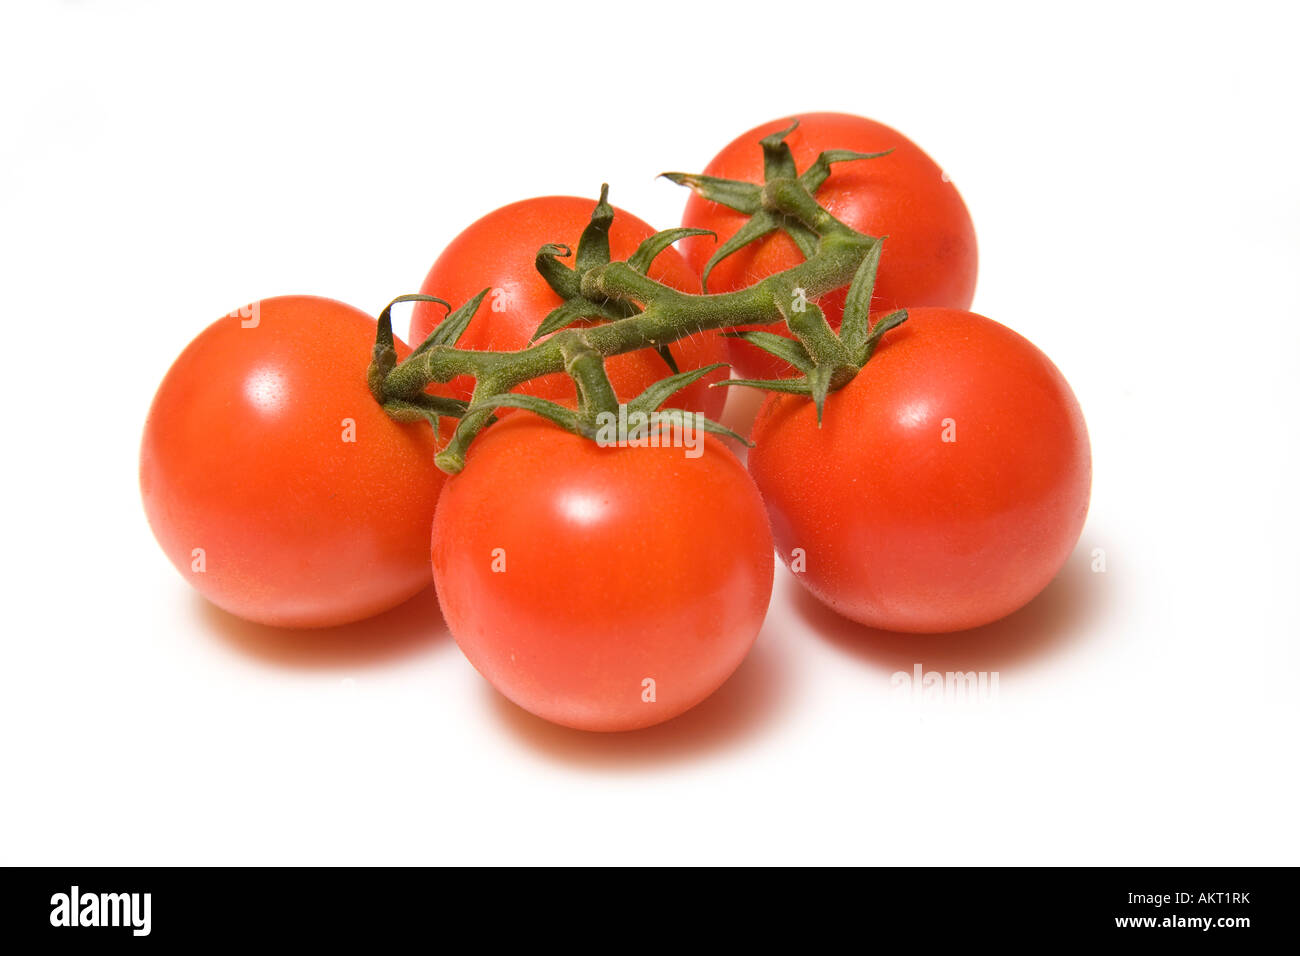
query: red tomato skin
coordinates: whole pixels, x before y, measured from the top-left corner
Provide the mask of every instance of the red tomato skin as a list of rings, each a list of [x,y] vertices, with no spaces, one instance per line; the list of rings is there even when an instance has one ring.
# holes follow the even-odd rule
[[[709,696],[739,666],[759,631],[770,599],[774,564],[771,537],[762,503],[742,465],[720,442],[708,437],[701,457],[686,459],[681,448],[604,448],[525,413],[490,427],[471,447],[465,470],[447,481],[434,520],[432,555],[437,592],[450,630],[470,662],[499,692],[535,715],[564,726],[591,731],[624,731],[646,727],[676,717]],[[643,680],[654,679],[656,701],[643,701]],[[505,571],[492,570],[497,556],[505,561]]]
[[[924,306],[969,309],[976,284],[978,257],[974,227],[963,200],[941,168],[913,142],[889,126],[858,116],[838,113],[796,114],[801,125],[786,138],[800,172],[805,171],[823,150],[836,149],[872,152],[894,149],[889,156],[837,164],[816,195],[820,203],[847,225],[868,235],[887,236],[873,292],[872,311]],[[792,240],[784,232],[775,232],[745,247],[718,264],[708,277],[709,292],[731,292],[805,261]],[[710,237],[690,237],[681,243],[687,261],[700,275],[712,253],[748,220],[745,215],[692,194],[686,204],[682,225],[713,230],[719,237],[716,243]],[[758,140],[789,126],[789,118],[761,125],[732,141],[707,165],[706,175],[762,183],[764,162]],[[727,340],[730,359],[742,378],[769,378],[790,375],[790,366],[744,341]],[[847,288],[822,296],[818,302],[832,325],[839,328]],[[754,327],[786,334],[782,325]]]
[[[458,345],[473,350],[510,351],[525,348],[540,322],[563,302],[535,269],[536,251],[547,243],[565,244],[576,253],[578,241],[590,219],[595,200],[550,195],[513,203],[487,214],[460,233],[435,261],[419,290],[459,306],[486,288],[491,289]],[[617,395],[625,402],[672,372],[655,351],[643,350],[611,357],[605,365]],[[709,332],[690,336],[670,345],[680,372],[727,361],[727,349],[719,334]],[[725,389],[709,388],[710,383],[726,379],[727,369],[721,369],[673,395],[666,404],[718,417],[726,401]],[[626,259],[655,231],[650,225],[617,207],[609,236],[612,259]],[[648,277],[683,292],[700,293],[700,279],[676,250],[669,247],[654,260]],[[514,390],[569,404],[577,400],[573,382],[566,374],[557,373],[525,383]],[[408,340],[421,343],[445,314],[443,308],[423,303],[414,306]],[[430,391],[468,400],[474,379],[463,375],[444,385],[434,384]],[[561,260],[572,268],[573,259]]]
[[[1016,333],[984,317],[954,309],[910,309],[907,323],[886,335],[879,350],[853,382],[828,397],[820,430],[810,400],[777,394],[766,400],[755,423],[749,467],[769,510],[779,554],[790,565],[794,548],[803,548],[807,568],[794,576],[827,606],[865,625],[893,631],[931,633],[962,630],[992,622],[1024,606],[1053,579],[1077,543],[1088,509],[1091,480],[1090,447],[1083,415],[1067,382],[1046,356]]]
[[[443,475],[434,465],[435,444],[430,426],[389,420],[367,388],[365,375],[376,330],[375,319],[344,303],[308,296],[284,296],[257,303],[257,325],[244,328],[240,315],[224,316],[199,335],[171,366],[155,397],[145,426],[140,459],[140,481],[147,518],[162,548],[184,577],[211,602],[241,618],[273,626],[303,628],[332,626],[372,616],[407,600],[431,582],[427,539]],[[203,549],[206,571],[192,571],[196,547]],[[345,441],[345,418],[355,422],[355,442]],[[410,353],[399,341],[399,357]]]

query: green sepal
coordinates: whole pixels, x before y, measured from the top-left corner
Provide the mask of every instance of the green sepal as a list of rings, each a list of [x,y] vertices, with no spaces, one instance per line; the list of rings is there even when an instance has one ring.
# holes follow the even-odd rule
[[[679,367],[672,353],[669,345],[665,344],[661,344],[654,347],[654,349],[674,375],[680,372]]]
[[[721,261],[745,246],[780,228],[780,224],[773,215],[765,211],[759,210],[743,226],[715,251],[706,264],[702,276],[702,288],[707,291],[708,279],[714,267]]]
[[[727,367],[726,363],[716,363],[685,372],[681,372],[655,382],[626,404],[630,411],[650,412],[659,409],[663,402],[681,389],[690,385],[718,369]]]
[[[449,417],[458,418],[463,416],[468,408],[469,402],[464,400],[421,392],[411,397],[399,399],[390,399],[388,403],[396,403],[406,406],[413,406],[422,414],[433,414],[442,417]]]
[[[374,397],[382,404],[385,400],[383,384],[387,376],[398,363],[392,326],[391,310],[397,304],[407,302],[434,302],[450,309],[450,304],[437,297],[421,294],[405,294],[395,298],[382,310],[377,319],[376,339],[372,351],[372,357],[366,373],[368,387]]]
[[[603,184],[600,198],[579,243],[575,268],[571,270],[558,261],[557,256],[567,257],[572,254],[567,246],[552,243],[542,247],[536,256],[536,267],[548,284],[564,301],[544,318],[532,335],[530,344],[542,337],[568,327],[581,320],[616,321],[635,314],[641,310],[634,303],[591,301],[581,295],[581,276],[590,269],[610,262],[608,234],[614,215],[613,207],[607,202],[608,186]],[[627,264],[644,276],[654,258],[680,237],[711,233],[707,230],[676,228],[657,233],[642,242]],[[672,371],[677,372],[676,362],[665,345],[656,349]]]
[[[549,243],[540,248],[535,256],[535,267],[553,291],[563,299],[568,300],[578,297],[580,293],[580,277],[577,272],[560,262],[558,258],[569,258],[574,254],[568,245]]]
[[[710,230],[686,227],[678,227],[656,233],[641,243],[627,262],[629,266],[641,274],[646,275],[654,259],[675,242],[683,238],[702,235],[712,235],[716,240],[716,233]]]
[[[430,334],[412,353],[413,358],[436,346],[454,346],[464,333],[490,289],[485,287],[474,297],[458,308],[450,312],[433,330]]]
[[[393,346],[393,341],[391,321],[391,310],[397,304],[409,302],[430,302],[439,304],[451,311],[451,305],[447,301],[431,295],[421,294],[404,294],[395,298],[383,309],[378,318],[379,332],[377,336],[377,346],[381,337],[386,338],[385,345]]]
[[[807,373],[807,382],[816,410],[818,425],[821,424],[824,405],[835,369],[829,365],[820,365],[815,367]]]
[[[677,184],[686,186],[708,201],[715,202],[747,215],[753,215],[762,210],[762,189],[753,183],[723,179],[699,174],[692,174],[677,172],[666,172],[659,175]]]
[[[855,273],[847,292],[840,332],[840,337],[850,354],[857,357],[869,334],[869,314],[872,295],[881,256],[883,242],[877,241],[872,246]]]
[[[780,228],[787,233],[799,249],[805,260],[813,258],[819,249],[820,239],[816,232],[800,222],[784,217],[780,222]]]
[[[368,388],[374,398],[383,405],[384,399],[384,382],[388,374],[396,365],[396,350],[390,346],[385,350],[377,342],[373,349],[372,359],[366,370],[366,379]],[[389,334],[391,339],[391,329]]]
[[[568,327],[578,321],[589,319],[599,319],[614,321],[627,317],[626,313],[615,305],[594,302],[580,297],[576,297],[563,303],[548,314],[539,325],[529,342],[535,342],[541,337]]]
[[[769,391],[810,396],[812,394],[807,379],[801,378],[760,380],[730,379],[716,383],[712,383],[709,387],[730,387],[739,386],[752,387]]]
[[[893,148],[878,152],[864,153],[847,150],[833,150],[823,151],[809,168],[798,178],[810,193],[815,193],[830,175],[832,163],[884,157],[893,152]]]
[[[775,216],[763,208],[763,188],[752,183],[684,173],[663,173],[664,177],[680,185],[685,185],[704,198],[727,206],[750,217],[747,223],[717,249],[704,268],[702,282],[706,292],[709,275],[718,263],[744,246],[779,228],[789,235],[806,259],[811,259],[819,249],[820,237],[803,223]],[[802,174],[798,174],[792,153],[784,139],[799,126],[796,118],[789,127],[763,138],[760,142],[764,155],[764,182],[770,182],[776,179],[795,179],[813,195],[830,174],[832,163],[881,157],[890,153],[892,149],[876,153],[863,153],[847,150],[830,150],[822,152],[814,163]]]
[[[764,169],[765,181],[781,178],[795,178],[797,174],[794,158],[785,138],[799,126],[799,119],[794,119],[789,127],[769,135],[759,141],[764,153]]]
[[[760,331],[735,331],[724,333],[724,337],[744,340],[758,348],[787,362],[801,371],[806,373],[814,367],[814,361],[801,342],[775,333]]]
[[[530,345],[542,337],[565,328],[587,317],[590,304],[584,300],[576,298],[564,302],[549,313],[538,326],[529,340]]]
[[[520,408],[534,413],[549,420],[568,431],[587,438],[595,438],[595,428],[583,419],[575,410],[551,401],[532,395],[509,392],[494,395],[472,404],[472,412],[479,413],[502,407]]]
[[[428,421],[432,426],[436,440],[440,437],[440,419],[445,416],[458,418],[463,415],[469,404],[465,401],[439,396],[421,394],[408,399],[389,399],[383,403],[383,410],[394,420],[400,422]]]
[[[865,365],[874,353],[883,335],[907,320],[908,314],[906,310],[898,310],[883,317],[875,323],[863,343],[855,360],[859,366]]]
[[[669,408],[659,409],[655,412],[661,422],[666,420],[677,424],[681,429],[685,427],[684,415],[691,414],[693,426],[708,432],[733,439],[748,447],[753,447],[753,443],[746,438],[723,425],[698,412],[689,412],[682,409]]]
[[[614,209],[608,202],[609,184],[602,184],[600,197],[594,209],[590,220],[583,232],[578,244],[575,261],[575,269],[579,276],[592,267],[608,263],[610,259],[609,232],[614,216]]]

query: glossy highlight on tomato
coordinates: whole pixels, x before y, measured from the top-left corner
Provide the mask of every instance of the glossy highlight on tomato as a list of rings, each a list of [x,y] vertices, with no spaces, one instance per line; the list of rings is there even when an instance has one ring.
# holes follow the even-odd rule
[[[518,201],[487,214],[462,231],[435,261],[419,290],[460,306],[486,288],[491,290],[458,343],[461,348],[489,351],[510,351],[526,347],[541,321],[564,300],[546,283],[534,264],[539,249],[546,244],[563,244],[574,250],[591,217],[596,201],[577,197],[550,196]],[[662,357],[653,350],[642,350],[609,357],[605,366],[617,396],[625,402],[672,372]],[[671,344],[670,349],[681,372],[726,361],[726,347],[716,332],[694,334]],[[665,404],[718,417],[726,400],[725,389],[710,389],[709,384],[726,378],[726,369],[720,369],[674,394]],[[617,207],[608,237],[612,259],[628,259],[654,231],[653,227]],[[700,278],[675,249],[669,248],[656,257],[648,272],[650,278],[683,292],[700,293]],[[571,378],[557,372],[523,384],[514,390],[567,404],[577,399]],[[439,322],[443,311],[429,304],[418,304],[411,315],[410,342],[421,343]],[[468,400],[474,379],[461,375],[445,385],[431,385],[431,392]]]
[[[449,628],[468,659],[500,692],[530,712],[555,723],[586,730],[617,731],[647,727],[679,715],[709,696],[739,666],[760,630],[770,599],[774,561],[771,536],[762,503],[742,465],[717,439],[703,435],[702,455],[689,458],[682,447],[603,447],[524,412],[488,428],[472,445],[464,471],[447,480],[435,517],[431,552],[438,595]]]
[[[444,475],[435,467],[433,430],[425,423],[399,424],[388,417],[367,387],[366,372],[377,328],[374,318],[344,303],[308,296],[269,298],[218,320],[192,341],[169,370],[154,399],[145,426],[140,458],[140,485],[150,526],[170,560],[190,583],[214,604],[246,620],[284,627],[323,627],[358,620],[394,607],[431,583],[427,540]],[[398,341],[399,359],[410,350]]]
[[[748,465],[769,510],[778,550],[801,584],[837,612],[872,627],[905,632],[946,632],[975,627],[1002,618],[1026,604],[1054,578],[1076,544],[1088,510],[1091,482],[1090,446],[1082,412],[1067,382],[1048,358],[1023,337],[990,319],[955,309],[910,309],[908,322],[885,335],[877,352],[853,381],[827,398],[820,428],[812,401],[792,394],[768,397],[755,423]]]
[[[850,114],[822,112],[796,115],[800,125],[785,138],[801,174],[827,149],[870,153],[893,150],[888,156],[834,164],[831,174],[816,193],[817,201],[851,228],[885,239],[873,297],[873,312],[924,305],[968,310],[973,299],[978,263],[975,229],[963,200],[942,169],[912,141],[886,125]],[[709,292],[735,291],[805,260],[787,233],[777,231],[746,246],[717,264],[707,279]],[[700,275],[714,251],[748,221],[744,214],[691,194],[681,224],[718,233],[717,243],[708,237],[691,237],[681,242],[687,261]],[[744,133],[721,150],[704,171],[708,176],[763,183],[763,154],[758,140],[789,127],[791,118],[778,119]],[[729,359],[743,378],[772,378],[791,374],[789,365],[746,342],[728,339]],[[839,327],[847,289],[840,289],[817,300],[833,327]],[[788,335],[786,328],[775,324],[762,329]]]

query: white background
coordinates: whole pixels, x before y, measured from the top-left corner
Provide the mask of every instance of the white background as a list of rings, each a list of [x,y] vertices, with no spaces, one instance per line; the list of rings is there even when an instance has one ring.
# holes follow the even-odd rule
[[[1296,365],[1300,251],[1294,5],[1085,4],[1078,7],[834,3],[714,6],[668,0],[623,9],[612,4],[318,4],[6,3],[0,18],[0,259],[6,324],[2,647],[0,665],[0,862],[37,864],[586,862],[1133,863],[1297,863]],[[662,228],[675,224],[686,195],[655,173],[699,169],[732,137],[764,120],[819,108],[861,113],[898,127],[934,156],[962,189],[979,231],[981,268],[975,308],[1021,331],[1051,355],[1073,384],[1089,421],[1095,457],[1093,509],[1074,560],[1029,609],[982,631],[939,639],[871,633],[816,608],[781,569],[770,616],[751,658],[714,698],[677,722],[633,736],[589,736],[545,725],[499,699],[458,653],[429,595],[371,623],[323,634],[280,633],[225,617],[193,594],[155,546],[139,505],[135,462],[146,405],[170,361],[205,324],[252,298],[316,292],[372,310],[416,286],[445,242],[482,213],[525,196],[613,189],[612,200]],[[999,701],[962,707],[909,703],[890,690],[891,673],[924,668],[999,671]],[[1092,549],[1105,549],[1107,572],[1090,571]]]

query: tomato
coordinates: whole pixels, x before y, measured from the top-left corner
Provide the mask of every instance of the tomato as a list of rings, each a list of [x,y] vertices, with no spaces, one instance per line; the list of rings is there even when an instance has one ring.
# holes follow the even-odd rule
[[[563,244],[574,250],[593,213],[594,200],[550,195],[517,202],[487,214],[459,234],[435,261],[420,290],[460,306],[486,288],[492,289],[457,345],[470,350],[509,351],[526,347],[542,320],[563,301],[535,268],[538,249],[547,244]],[[606,368],[618,397],[625,402],[672,371],[662,357],[651,349],[608,358]],[[669,347],[682,372],[726,361],[726,346],[715,332],[686,337]],[[671,396],[666,405],[701,412],[714,419],[722,412],[727,390],[708,386],[728,376],[723,368]],[[608,239],[612,259],[630,258],[642,241],[654,234],[652,227],[628,213],[616,208]],[[681,291],[700,293],[700,278],[671,246],[655,258],[648,277]],[[515,390],[570,404],[577,399],[573,381],[561,372],[524,383]],[[421,343],[442,317],[442,309],[420,302],[411,315],[410,342]],[[470,398],[474,379],[462,375],[446,385],[431,385],[431,391],[462,399]],[[560,260],[572,268],[572,257]]]
[[[968,309],[972,301],[977,274],[977,248],[973,225],[963,200],[937,164],[910,140],[891,128],[863,117],[836,113],[798,114],[799,126],[785,138],[801,174],[825,150],[840,149],[865,152],[894,151],[887,156],[833,164],[832,173],[815,195],[820,203],[843,222],[862,233],[886,237],[873,296],[873,312],[921,305]],[[709,292],[732,292],[805,261],[789,235],[778,230],[721,260],[707,277]],[[748,220],[746,215],[692,194],[686,205],[682,225],[717,232],[717,242],[704,235],[681,241],[687,261],[701,274],[712,253]],[[759,140],[790,125],[789,119],[767,122],[735,139],[708,164],[705,175],[757,183],[763,182],[763,156]],[[791,374],[788,364],[742,340],[727,340],[730,360],[742,378],[772,378]],[[817,300],[832,325],[838,328],[847,289],[840,289]],[[788,335],[781,325],[756,327]]]
[[[525,412],[491,426],[471,445],[464,470],[447,481],[433,522],[432,557],[438,597],[450,630],[470,662],[497,690],[531,713],[562,725],[586,730],[617,731],[646,727],[675,717],[710,695],[740,664],[760,629],[770,597],[774,562],[771,537],[761,499],[740,462],[719,441],[703,434],[702,454],[689,458],[684,447],[603,447]]]
[[[1084,419],[1070,387],[1051,361],[1023,337],[987,318],[959,310],[911,308],[907,323],[886,334],[872,359],[850,384],[828,396],[820,429],[812,402],[796,395],[774,395],[765,401],[754,426],[749,468],[769,509],[778,551],[803,585],[837,612],[872,627],[908,632],[946,632],[979,626],[1012,613],[1036,596],[1062,567],[1079,537],[1089,504],[1092,462]]]
[[[366,373],[376,332],[376,320],[343,303],[305,295],[265,299],[251,308],[219,319],[188,345],[164,378],[147,417],[141,450],[140,479],[147,519],[168,557],[194,587],[221,608],[247,620],[287,627],[322,627],[375,615],[413,596],[431,581],[427,539],[443,475],[434,465],[435,442],[428,424],[397,424],[386,415],[367,387]],[[410,351],[397,342],[399,358]]]

